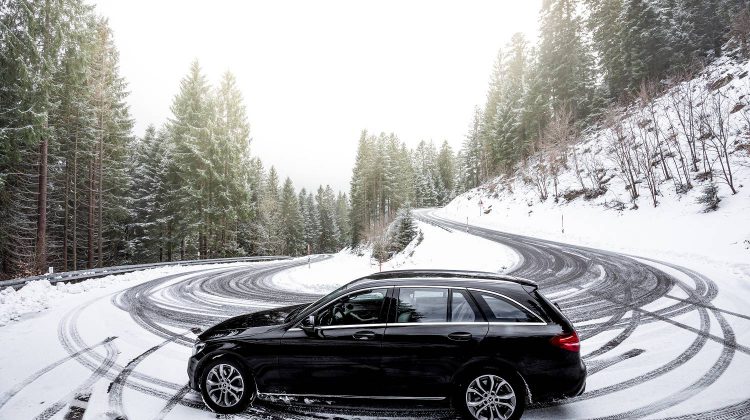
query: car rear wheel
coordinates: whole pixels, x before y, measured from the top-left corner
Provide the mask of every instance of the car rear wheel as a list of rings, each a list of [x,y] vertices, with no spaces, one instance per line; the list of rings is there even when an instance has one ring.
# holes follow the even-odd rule
[[[219,359],[211,362],[204,370],[201,379],[201,393],[205,404],[213,411],[223,414],[229,414],[242,412],[249,406],[255,396],[254,383],[252,379],[241,365],[233,360],[225,359]]]
[[[515,375],[493,370],[470,375],[460,388],[456,400],[456,405],[460,410],[465,418],[473,420],[515,420],[520,418],[525,408],[525,389]]]

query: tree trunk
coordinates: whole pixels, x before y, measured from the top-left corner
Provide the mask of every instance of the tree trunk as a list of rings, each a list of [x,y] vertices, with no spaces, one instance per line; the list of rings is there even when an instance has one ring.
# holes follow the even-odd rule
[[[69,197],[70,181],[68,163],[66,158],[65,165],[65,181],[64,204],[64,216],[63,239],[63,271],[67,271],[68,267],[68,247],[69,213]]]
[[[78,137],[76,136],[74,143],[73,168],[73,182],[72,180],[73,202],[72,206],[73,212],[73,221],[72,226],[73,230],[72,235],[72,264],[73,271],[77,270],[77,215],[78,211],[77,194],[77,155]]]
[[[48,158],[48,139],[44,136],[40,143],[40,148],[38,182],[37,216],[38,216],[35,254],[36,258],[35,263],[37,273],[42,273],[46,271],[47,257],[46,241],[47,217],[47,176],[48,166],[47,162]]]
[[[88,207],[87,246],[87,258],[88,256],[87,268],[93,268],[94,264],[94,231],[93,233],[94,226],[95,204],[94,195],[95,191],[94,180],[94,160],[92,159],[89,164],[89,189],[88,193],[89,199]]]
[[[98,171],[97,194],[98,202],[97,200],[98,208],[97,233],[97,250],[98,266],[103,267],[103,240],[102,236],[103,226],[103,179],[103,170],[102,166],[103,156],[103,132],[100,136],[98,155]]]

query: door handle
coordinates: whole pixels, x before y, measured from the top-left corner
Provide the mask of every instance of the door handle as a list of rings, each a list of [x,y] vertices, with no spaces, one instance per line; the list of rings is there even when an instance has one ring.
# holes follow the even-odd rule
[[[467,332],[455,332],[448,335],[448,338],[455,341],[467,341],[471,339],[472,335],[471,333]]]
[[[368,340],[374,339],[376,335],[374,332],[370,331],[359,331],[355,333],[354,332],[353,337],[354,339],[363,341]]]

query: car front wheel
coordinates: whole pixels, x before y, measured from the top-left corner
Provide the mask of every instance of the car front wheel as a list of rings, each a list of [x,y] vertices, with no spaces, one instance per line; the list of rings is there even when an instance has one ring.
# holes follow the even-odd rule
[[[475,420],[515,420],[520,418],[525,408],[525,389],[516,377],[499,371],[492,371],[473,375],[461,386],[457,398],[458,407],[465,418]]]
[[[254,383],[243,367],[233,360],[219,359],[210,363],[204,370],[201,379],[201,394],[206,405],[212,410],[218,413],[225,414],[239,413],[245,410],[252,401],[255,393],[254,388]]]

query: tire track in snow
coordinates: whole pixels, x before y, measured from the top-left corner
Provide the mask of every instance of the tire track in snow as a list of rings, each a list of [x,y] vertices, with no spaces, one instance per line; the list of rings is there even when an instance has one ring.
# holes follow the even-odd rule
[[[736,351],[750,355],[750,348],[737,343],[732,328],[722,316],[722,312],[738,315],[715,307],[709,303],[718,293],[716,285],[708,278],[688,269],[659,261],[644,259],[676,270],[690,278],[696,285],[692,288],[657,268],[621,254],[513,235],[471,226],[467,232],[509,246],[524,256],[525,260],[513,273],[537,281],[542,289],[553,294],[559,291],[563,294],[560,304],[574,323],[594,319],[607,319],[578,328],[584,340],[605,330],[625,328],[616,337],[587,356],[588,361],[618,348],[639,326],[656,322],[681,328],[697,335],[696,339],[680,356],[645,374],[607,387],[589,391],[578,397],[546,404],[541,407],[567,404],[606,395],[645,383],[677,368],[696,356],[709,339],[722,345],[722,353],[713,365],[705,366],[705,373],[697,380],[682,390],[670,393],[654,403],[605,418],[619,419],[650,415],[671,407],[709,387],[726,371]],[[560,270],[568,264],[557,253],[561,248],[604,266],[605,280],[592,284],[585,273],[575,282],[570,279],[570,270]],[[678,302],[653,310],[644,310],[645,306],[666,297],[676,286],[687,293],[688,299],[671,299]],[[700,315],[700,327],[696,328],[672,318],[695,311]],[[549,263],[544,259],[529,263],[546,242],[549,254],[556,262]],[[587,284],[584,295],[576,294],[573,299],[565,299],[564,292],[571,284],[578,288]],[[721,337],[710,331],[709,311],[715,316],[721,328]],[[455,222],[423,214],[417,217],[458,228]],[[633,289],[637,292],[630,299],[626,296],[628,285],[635,282]],[[539,269],[552,266],[551,271],[559,270],[554,276]],[[602,366],[603,360],[598,360],[597,372],[612,365]],[[625,318],[621,310],[631,311],[631,317]],[[724,408],[734,413],[745,408],[737,404],[737,410]],[[616,315],[600,316],[613,309]]]
[[[176,336],[148,349],[129,362],[124,367],[110,384],[108,389],[109,397],[109,403],[112,413],[116,418],[126,420],[128,417],[123,406],[123,390],[128,381],[128,378],[137,366],[147,357],[167,344],[173,342],[177,336]],[[185,332],[183,336],[189,332]]]
[[[38,370],[25,379],[15,385],[9,390],[0,395],[0,408],[2,408],[12,397],[45,374],[66,362],[71,360],[82,354],[90,351],[106,343],[115,339],[116,337],[112,336],[98,343],[80,350],[72,354],[60,359],[53,363],[43,368]]]
[[[91,395],[91,390],[94,384],[108,372],[113,365],[117,356],[117,350],[113,340],[105,342],[106,355],[100,365],[92,373],[89,377],[72,392],[67,395],[57,402],[48,407],[35,417],[34,420],[47,420],[63,409],[66,405],[73,404],[76,399],[82,395]]]
[[[191,390],[187,384],[179,390],[168,400],[166,404],[158,414],[154,418],[154,420],[161,420],[179,403],[180,403],[187,393]]]

